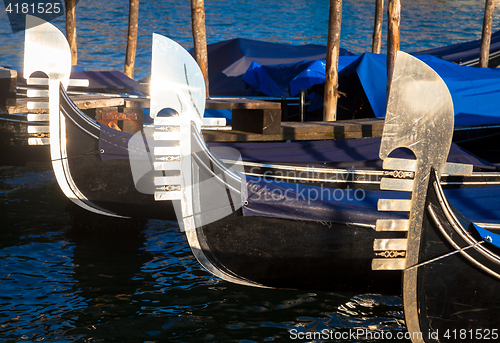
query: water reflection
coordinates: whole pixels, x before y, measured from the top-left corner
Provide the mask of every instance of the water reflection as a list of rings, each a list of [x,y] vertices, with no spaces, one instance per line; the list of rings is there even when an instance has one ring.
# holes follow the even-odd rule
[[[209,1],[205,3],[208,43],[239,37],[294,44],[326,44],[328,21],[328,0],[314,1],[308,0],[287,2],[286,6],[280,1],[252,1],[225,0],[221,1]],[[419,0],[408,2],[403,2],[401,16],[401,49],[408,52],[437,47],[480,38],[484,8],[484,0],[445,1],[441,0]],[[79,65],[88,70],[123,70],[126,46],[128,6],[126,2],[113,0],[104,2],[80,0],[77,9],[78,51]],[[151,36],[153,32],[168,36],[187,48],[192,48],[192,42],[189,1],[140,1],[139,26],[135,75],[138,80],[150,74]],[[373,25],[374,1],[370,0],[343,1],[343,12],[341,36],[341,47],[360,53],[371,50],[371,40]],[[0,10],[0,65],[22,66],[24,37],[22,33],[12,34],[6,13]],[[64,19],[60,18],[52,22],[64,32]],[[492,23],[499,23],[500,11],[495,11]],[[385,51],[386,28],[384,24],[382,50]]]

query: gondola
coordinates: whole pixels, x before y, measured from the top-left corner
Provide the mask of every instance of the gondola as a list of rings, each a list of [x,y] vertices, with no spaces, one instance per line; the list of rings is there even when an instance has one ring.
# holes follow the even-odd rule
[[[50,144],[53,166],[58,184],[68,197],[83,208],[105,215],[173,219],[175,213],[195,256],[206,269],[225,280],[247,285],[262,287],[390,292],[399,289],[400,272],[372,270],[373,244],[375,240],[401,237],[401,232],[378,232],[374,223],[380,216],[373,204],[380,197],[378,191],[363,199],[355,190],[338,187],[339,182],[323,182],[324,175],[311,177],[317,182],[311,185],[309,180],[278,178],[274,180],[245,175],[237,158],[229,158],[222,162],[207,148],[199,131],[205,98],[204,84],[198,67],[189,54],[176,43],[162,36],[153,35],[151,108],[154,124],[131,136],[98,124],[80,112],[65,92],[66,73],[48,70],[50,99]],[[49,34],[65,43],[64,36],[48,23],[40,23],[33,28],[41,35]],[[28,59],[25,63],[26,75],[48,67]],[[458,169],[456,164],[448,164],[445,173],[469,174]],[[393,176],[405,179],[411,175],[395,170]],[[392,254],[380,245],[376,254]],[[458,185],[463,188],[466,176],[459,176]],[[396,214],[387,213],[386,219],[402,218]],[[59,56],[70,56],[65,47]],[[38,57],[45,47],[37,47]],[[33,32],[29,28],[27,42]],[[33,52],[27,43],[27,53]]]
[[[403,184],[392,179],[381,180],[388,190],[411,194],[409,200],[380,199],[378,205],[380,210],[408,213],[407,220],[377,220],[377,228],[390,227],[406,234],[403,238],[396,240],[389,239],[382,243],[386,246],[397,247],[397,252],[385,259],[375,258],[372,263],[373,270],[389,268],[403,271],[403,300],[405,321],[408,331],[405,337],[414,342],[474,342],[499,339],[498,318],[500,311],[500,238],[498,228],[481,226],[470,221],[449,203],[439,181],[452,139],[454,117],[451,97],[443,87],[443,97],[449,100],[425,104],[439,108],[438,115],[430,119],[426,117],[426,106],[416,106],[407,111],[388,111],[386,120],[392,124],[386,125],[380,151],[385,167],[398,168],[406,172],[414,172],[414,177]],[[388,157],[392,150],[403,147],[410,149],[416,155],[414,160],[392,159]],[[438,98],[435,84],[440,82],[439,76],[428,73],[426,87],[434,95],[433,99]],[[402,70],[411,74],[411,62],[404,63],[399,59],[394,72],[400,74]],[[401,93],[391,92],[389,102],[401,99]],[[491,199],[482,199],[482,203],[471,203],[470,206],[482,206]],[[417,121],[421,121],[418,128],[411,127]],[[402,78],[394,82],[403,83],[408,79]],[[417,96],[412,102],[424,100]]]
[[[498,326],[498,318],[500,311],[499,281],[500,277],[500,232],[496,229],[482,227],[468,220],[450,205],[439,183],[439,174],[433,169],[429,181],[420,236],[417,236],[417,242],[411,249],[416,258],[414,263],[407,264],[404,271],[404,289],[403,294],[405,320],[412,342],[476,342],[484,340],[497,341],[500,337]],[[406,252],[410,253],[410,245]]]

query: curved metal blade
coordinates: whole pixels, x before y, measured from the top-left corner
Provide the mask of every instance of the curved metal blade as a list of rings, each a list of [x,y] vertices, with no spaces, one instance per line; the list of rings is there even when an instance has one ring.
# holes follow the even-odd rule
[[[206,94],[204,78],[200,68],[192,56],[179,44],[168,38],[154,33],[153,36],[151,78],[151,95],[150,116],[154,119],[159,111],[165,108],[170,108],[175,110],[183,117],[187,117],[196,123],[198,129],[201,129],[201,123],[205,107]]]
[[[71,52],[65,36],[56,27],[40,18],[26,14],[26,25],[24,53],[24,76],[27,80],[34,71],[42,71],[48,75],[49,79],[57,81],[56,91],[58,91],[58,83],[61,81],[66,89],[68,85],[71,69]]]
[[[453,135],[454,115],[452,98],[446,85],[439,75],[424,63],[410,55],[398,51],[388,102],[384,130],[379,155],[384,161],[384,168],[397,168],[414,172],[414,178],[411,182],[411,200],[405,200],[406,208],[398,207],[394,200],[380,199],[392,205],[383,209],[379,200],[379,209],[397,211],[409,211],[409,218],[404,229],[408,231],[405,242],[406,258],[396,265],[396,261],[391,261],[400,269],[404,269],[403,278],[403,299],[406,325],[409,332],[421,332],[417,299],[417,269],[412,267],[418,264],[425,203],[430,173],[433,168],[439,177],[446,163]],[[388,159],[389,154],[394,150],[401,147],[409,148],[414,154],[417,160],[410,161],[406,160]],[[386,182],[387,189],[400,190],[408,190],[400,185],[398,180],[391,179]],[[423,339],[419,338],[412,341],[422,343]]]
[[[447,86],[437,73],[423,62],[409,54],[399,51],[397,54],[392,82],[388,100],[384,130],[379,154],[381,159],[385,159],[396,148],[405,147],[411,150],[418,160],[428,163],[440,173],[450,150],[453,131],[454,119],[453,102]]]

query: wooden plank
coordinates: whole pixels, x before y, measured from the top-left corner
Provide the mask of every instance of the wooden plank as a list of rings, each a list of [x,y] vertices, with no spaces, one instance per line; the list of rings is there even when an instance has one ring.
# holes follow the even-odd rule
[[[124,98],[114,97],[104,98],[98,95],[76,95],[70,97],[76,105],[81,109],[87,109],[107,107],[124,106],[126,101]],[[30,111],[28,108],[28,102],[48,102],[48,98],[18,98],[16,106],[8,106],[0,109],[0,114],[17,113],[25,113]]]
[[[291,140],[295,141],[314,140],[344,139],[374,137],[381,137],[383,130],[384,121],[381,119],[362,119],[358,120],[329,122],[308,122],[304,123],[296,122],[281,122],[281,132],[277,134],[259,134],[233,130],[203,130],[202,133],[206,141],[213,142],[247,142],[251,141],[256,142],[282,141]]]
[[[281,102],[262,101],[249,99],[245,98],[241,98],[236,101],[233,99],[225,100],[221,99],[216,100],[208,99],[206,102],[206,109],[230,109],[234,110],[245,109],[277,109],[281,109]]]
[[[365,131],[382,131],[383,129],[384,121],[380,119],[361,119],[357,120],[352,120],[332,122],[306,122],[302,123],[298,122],[282,122],[282,128],[284,133],[308,133],[312,132],[319,133],[333,133],[331,134],[339,133],[356,132],[361,133]]]
[[[271,110],[267,109],[234,109],[232,113],[232,126],[234,130],[241,130],[261,134],[279,134],[281,131],[281,111],[275,109]]]

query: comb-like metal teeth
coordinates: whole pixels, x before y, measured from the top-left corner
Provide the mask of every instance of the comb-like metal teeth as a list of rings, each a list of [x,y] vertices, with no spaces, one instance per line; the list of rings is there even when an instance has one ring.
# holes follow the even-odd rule
[[[412,191],[414,183],[414,181],[410,179],[401,179],[383,178],[382,180],[381,178],[380,189],[383,190],[406,191]]]
[[[453,163],[449,163],[449,162],[445,164],[445,165],[442,172],[443,173],[451,175],[460,175],[467,176],[472,174],[473,169],[473,165],[465,164]]]
[[[376,221],[376,231],[408,231],[409,227],[409,220],[407,219],[380,219]]]
[[[28,144],[31,145],[49,145],[50,143],[50,138],[34,137],[30,138],[28,138]]]
[[[154,132],[153,136],[155,140],[172,141],[179,141],[181,137],[181,133],[179,132]]]
[[[180,155],[181,152],[180,147],[181,146],[173,146],[171,147],[154,147],[154,155]]]
[[[27,85],[29,85],[44,86],[49,84],[49,79],[47,78],[28,78],[27,81]],[[89,80],[87,79],[70,79],[68,84],[69,86],[80,87],[89,87]]]
[[[29,101],[28,103],[27,101],[27,108],[30,110],[35,110],[40,109],[45,110],[49,109],[49,103],[47,102],[33,102]]]
[[[181,138],[180,125],[180,119],[178,115],[167,117],[158,117],[154,118],[155,130],[153,137],[155,141],[169,142],[170,146],[160,146],[154,147],[153,151],[156,161],[153,165],[155,171],[164,171],[173,172],[177,176],[158,176],[154,177],[154,183],[157,188],[155,195],[155,200],[159,201],[168,200],[180,200],[182,197],[182,186],[181,166],[182,168],[180,143]]]
[[[38,89],[31,89],[27,90],[27,97],[47,97],[49,96],[49,92],[48,90]]]
[[[49,133],[50,129],[51,128],[47,125],[43,126],[28,126],[28,133],[34,134],[39,133]]]
[[[181,162],[179,161],[175,161],[171,162],[154,162],[154,170],[158,171],[177,170],[177,171],[180,170],[181,166]]]
[[[407,239],[405,238],[391,238],[389,239],[376,239],[375,238],[373,247],[374,251],[394,250],[398,251],[402,250],[406,250],[407,246]]]
[[[49,114],[41,114],[29,113],[27,116],[27,120],[30,121],[49,121]]]
[[[381,211],[410,211],[411,207],[411,200],[391,199],[379,199],[378,204],[378,210]]]
[[[389,258],[391,259],[383,258],[376,258],[372,260],[372,270],[404,270],[406,265],[406,259],[404,258]]]
[[[168,192],[160,191],[156,191],[154,195],[156,201],[174,200],[178,200],[181,199],[182,195],[183,194],[179,191],[172,191]]]
[[[386,158],[383,162],[383,169],[390,170],[395,170],[410,171],[415,172],[416,170],[417,161],[415,160],[411,160],[395,158]]]
[[[156,186],[167,185],[180,185],[181,183],[181,176],[163,176],[159,177],[154,177],[154,183]]]

